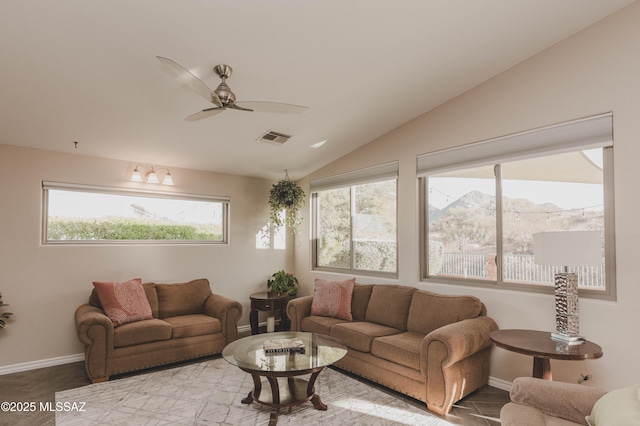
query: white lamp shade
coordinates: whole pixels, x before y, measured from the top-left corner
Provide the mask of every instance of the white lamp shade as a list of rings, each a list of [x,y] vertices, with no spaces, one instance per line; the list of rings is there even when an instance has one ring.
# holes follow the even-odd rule
[[[556,232],[544,232],[533,234],[534,263],[541,265],[574,266],[597,266],[603,264],[602,237],[601,231],[560,231]]]
[[[164,178],[162,182],[163,185],[174,185],[174,183],[172,179],[172,175],[169,173],[167,173]]]
[[[159,181],[155,172],[153,169],[148,173],[147,174],[147,182],[150,183],[159,183]]]
[[[140,172],[137,167],[136,167],[133,172],[131,179],[132,182],[143,182],[142,176],[141,176]]]

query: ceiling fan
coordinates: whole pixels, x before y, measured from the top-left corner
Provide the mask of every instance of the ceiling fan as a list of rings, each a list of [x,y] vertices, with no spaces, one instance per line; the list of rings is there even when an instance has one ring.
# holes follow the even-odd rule
[[[214,107],[208,108],[186,117],[185,120],[190,121],[194,121],[215,115],[228,109],[251,112],[253,111],[275,113],[298,114],[305,112],[308,108],[303,106],[282,103],[262,101],[250,101],[236,102],[236,97],[229,87],[226,83],[226,79],[230,77],[233,70],[229,65],[222,64],[217,66],[212,70],[223,80],[215,90],[210,89],[207,85],[185,68],[174,61],[157,55],[157,59],[164,65],[181,81],[187,85],[197,93],[208,101],[214,104]]]

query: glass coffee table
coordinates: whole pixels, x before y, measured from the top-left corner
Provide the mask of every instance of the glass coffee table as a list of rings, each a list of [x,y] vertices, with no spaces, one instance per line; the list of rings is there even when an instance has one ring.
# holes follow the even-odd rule
[[[310,401],[317,410],[328,410],[326,406],[315,392],[314,384],[321,371],[326,367],[338,361],[346,355],[348,349],[339,340],[325,335],[301,332],[278,332],[255,335],[236,340],[225,347],[222,353],[225,360],[251,375],[254,383],[254,388],[241,403],[248,404],[255,402],[271,408],[269,426],[276,425],[280,408],[290,407]],[[292,352],[283,352],[271,354],[265,354],[263,347],[263,341],[271,339],[285,339],[300,338],[306,347],[304,353]],[[308,381],[297,376],[311,374]],[[269,385],[263,389],[263,376]]]

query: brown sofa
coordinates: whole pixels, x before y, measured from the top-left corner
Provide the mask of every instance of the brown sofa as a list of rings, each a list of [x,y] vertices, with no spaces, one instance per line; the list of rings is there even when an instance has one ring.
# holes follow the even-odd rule
[[[112,322],[102,309],[96,290],[92,291],[89,302],[78,307],[75,313],[75,319],[78,337],[85,347],[86,372],[93,383],[108,380],[109,376],[199,357],[220,353],[227,344],[237,339],[237,323],[242,314],[242,307],[240,303],[212,293],[208,279],[197,279],[187,283],[171,284],[144,283],[143,286],[152,311],[153,318],[121,325],[115,328]]]
[[[352,321],[311,315],[312,296],[301,297],[288,302],[287,314],[291,321],[291,329],[330,335],[341,340],[348,348],[348,354],[335,366],[425,402],[429,410],[441,415],[447,414],[455,402],[477,389],[487,384],[489,372],[489,357],[491,348],[489,334],[498,328],[494,320],[486,316],[486,309],[479,299],[472,296],[451,296],[441,295],[406,286],[374,284],[356,284],[352,296]]]

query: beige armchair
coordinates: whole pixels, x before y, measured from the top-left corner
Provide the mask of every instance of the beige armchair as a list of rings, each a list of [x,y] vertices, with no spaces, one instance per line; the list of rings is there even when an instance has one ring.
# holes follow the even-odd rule
[[[522,377],[514,380],[510,394],[511,402],[503,407],[500,414],[501,426],[565,426],[588,425],[587,416],[591,425],[604,426],[615,426],[640,425],[640,412],[639,385],[615,390],[608,393],[599,388],[576,384],[550,381],[534,378]]]

